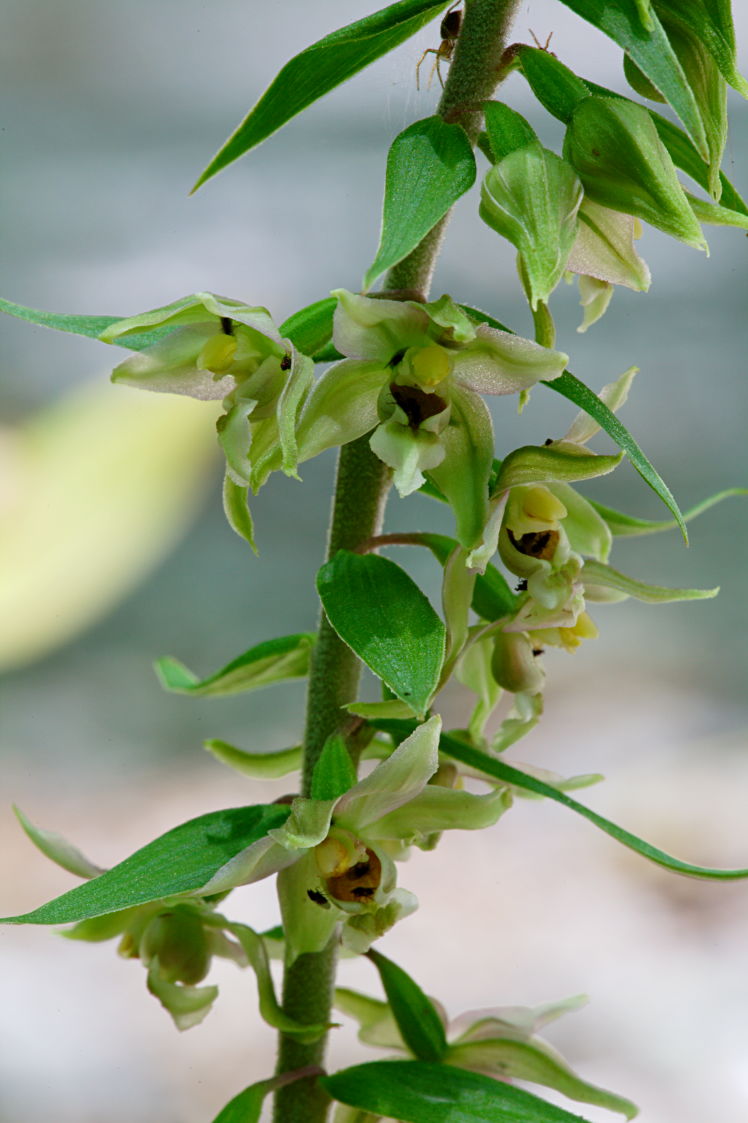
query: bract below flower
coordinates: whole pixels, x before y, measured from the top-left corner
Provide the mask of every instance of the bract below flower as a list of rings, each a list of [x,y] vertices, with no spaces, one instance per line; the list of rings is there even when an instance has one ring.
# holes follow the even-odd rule
[[[395,484],[403,497],[422,485],[427,474],[454,508],[460,544],[470,548],[479,540],[487,514],[487,493],[493,458],[493,433],[490,415],[480,395],[501,395],[524,391],[541,379],[551,380],[563,373],[568,356],[515,335],[473,322],[448,296],[426,304],[369,298],[338,289],[333,338],[335,346],[346,358],[326,371],[310,395],[298,428],[299,463],[332,446],[348,443],[374,429],[370,444],[377,456],[393,470]]]

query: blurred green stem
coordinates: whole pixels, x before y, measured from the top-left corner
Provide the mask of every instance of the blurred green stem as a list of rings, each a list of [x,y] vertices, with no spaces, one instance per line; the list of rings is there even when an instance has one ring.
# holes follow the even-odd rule
[[[437,113],[450,122],[460,122],[474,144],[482,124],[481,103],[492,95],[498,79],[498,65],[519,0],[466,0],[462,27]],[[309,795],[313,770],[326,738],[351,721],[341,706],[355,700],[361,667],[353,652],[342,643],[323,615],[309,682],[302,793]],[[342,548],[353,549],[380,532],[391,472],[372,454],[366,436],[343,447],[340,453],[327,558]],[[335,976],[337,943],[335,937],[322,952],[302,955],[286,966],[283,989],[283,1011],[303,1023],[329,1022]],[[384,289],[416,292],[427,299],[434,267],[448,218],[447,214],[409,256],[392,269],[386,279]],[[274,1123],[323,1123],[328,1114],[329,1101],[310,1077],[279,1088],[275,1096]],[[323,1063],[326,1037],[307,1045],[281,1033],[277,1073]]]

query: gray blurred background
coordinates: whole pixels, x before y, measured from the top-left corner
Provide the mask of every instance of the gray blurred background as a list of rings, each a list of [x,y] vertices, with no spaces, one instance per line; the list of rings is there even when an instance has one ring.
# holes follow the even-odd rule
[[[335,92],[190,198],[196,176],[287,58],[321,35],[366,13],[365,0],[282,3],[2,0],[0,147],[3,226],[0,295],[52,311],[129,315],[202,288],[268,306],[278,321],[337,286],[356,288],[376,249],[386,146],[410,121],[432,113],[438,90],[415,90],[414,66],[425,47],[439,45],[437,24]],[[135,589],[114,578],[95,619],[6,662],[0,685],[0,864],[4,912],[20,912],[73,884],[22,838],[9,808],[16,801],[37,823],[73,838],[96,862],[112,863],[176,823],[210,808],[275,798],[288,784],[259,788],[212,765],[199,746],[210,735],[258,750],[295,743],[304,705],[299,685],[214,703],[163,695],[150,668],[153,657],[170,653],[206,674],[262,638],[315,627],[314,571],[322,558],[334,458],[325,455],[304,468],[304,484],[274,478],[253,503],[260,554],[256,559],[225,525],[220,508],[220,464],[202,437],[199,484],[184,485],[169,541],[142,542],[144,578]],[[742,1123],[748,1112],[748,991],[744,970],[748,887],[684,881],[654,870],[561,809],[532,802],[521,805],[491,832],[449,836],[436,856],[417,854],[400,877],[421,899],[421,911],[389,936],[385,948],[455,1013],[482,1005],[533,1004],[587,990],[594,1004],[548,1034],[586,1076],[639,1100],[647,1123]],[[612,564],[651,583],[722,587],[721,597],[705,603],[650,607],[631,602],[595,611],[602,636],[572,657],[550,654],[546,718],[513,757],[564,773],[603,771],[609,782],[581,797],[597,809],[683,858],[718,865],[748,865],[745,662],[748,603],[743,592],[748,546],[743,501],[737,498],[693,522],[689,550],[676,534],[618,542]],[[205,1123],[242,1085],[271,1071],[273,1042],[255,1018],[254,982],[227,967],[215,973],[224,993],[206,1023],[181,1038],[146,991],[141,967],[115,959],[112,946],[67,945],[46,931],[0,932],[0,1122]],[[685,506],[730,485],[746,485],[746,241],[740,231],[709,228],[710,259],[647,229],[639,248],[654,274],[649,297],[619,290],[604,321],[579,336],[576,286],[555,296],[560,347],[572,354],[572,370],[597,390],[633,363],[642,369],[623,418]],[[14,434],[79,384],[104,380],[116,356],[103,345],[8,320],[1,323],[0,409],[11,490],[25,479],[13,457]],[[433,288],[485,309],[529,335],[511,253],[476,217],[477,188],[458,207]],[[618,51],[556,1],[523,4],[514,37],[529,42],[531,30],[580,74],[625,91]],[[520,419],[508,398],[495,411],[498,453],[563,433],[574,409],[541,387]],[[642,517],[665,517],[655,498],[628,464],[586,492]],[[36,604],[49,621],[92,580],[86,567],[71,565],[58,581],[44,575]],[[724,170],[748,191],[748,109],[732,94],[733,121]],[[390,505],[388,527],[451,529],[445,513],[420,498]],[[136,440],[119,468],[138,488],[138,425],[147,426],[152,398],[110,389],[112,416],[127,395]],[[272,888],[264,884],[237,895],[232,913],[261,928],[276,921]],[[561,133],[513,77],[504,94],[555,147]],[[37,547],[41,559],[66,533],[64,488]],[[434,591],[437,577],[427,558],[397,556]],[[376,989],[367,964],[345,965],[345,984]],[[97,479],[97,459],[87,457],[85,431],[76,442],[82,479]],[[335,1064],[361,1056],[348,1028],[335,1046]],[[194,446],[186,436],[171,461],[177,488]],[[464,722],[465,701],[455,693],[444,701],[452,723]],[[744,66],[748,61],[748,12],[736,3]],[[0,523],[0,546],[14,534],[9,518]],[[55,465],[34,496],[54,488]],[[127,524],[114,512],[119,536],[128,543]]]

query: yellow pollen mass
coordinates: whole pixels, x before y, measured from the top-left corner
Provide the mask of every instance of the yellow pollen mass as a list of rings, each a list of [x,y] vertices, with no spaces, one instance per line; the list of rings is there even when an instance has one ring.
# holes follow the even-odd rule
[[[225,373],[233,363],[237,347],[237,339],[232,335],[227,335],[223,333],[218,333],[206,341],[197,359],[197,364],[200,369],[208,370],[214,373]]]
[[[421,349],[412,356],[411,362],[413,374],[420,385],[426,387],[435,386],[442,382],[450,373],[451,366],[448,354],[440,345],[432,345]]]
[[[522,511],[527,518],[546,523],[555,523],[567,516],[567,510],[563,503],[545,487],[533,487],[525,494],[522,504]]]

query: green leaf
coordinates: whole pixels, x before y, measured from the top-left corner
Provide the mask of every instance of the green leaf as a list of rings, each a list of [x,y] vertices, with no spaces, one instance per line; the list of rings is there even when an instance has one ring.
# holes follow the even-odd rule
[[[669,16],[678,23],[690,28],[699,41],[712,57],[726,81],[745,97],[748,97],[748,84],[737,70],[734,32],[730,0],[700,0],[685,2],[681,0],[658,0],[657,6],[661,14]]]
[[[656,15],[652,11],[652,30],[647,32],[642,26],[634,0],[615,0],[614,4],[606,0],[561,0],[564,4],[619,44],[643,73],[667,100],[682,122],[700,153],[707,159],[709,155],[703,125],[695,97],[676,55]]]
[[[340,637],[389,688],[393,693],[423,718],[438,683],[444,655],[446,628],[428,600],[411,578],[395,563],[375,555],[362,556],[340,550],[318,573],[317,586],[324,610],[332,626]]]
[[[565,397],[581,408],[598,423],[601,427],[628,456],[630,461],[642,478],[674,515],[687,544],[688,536],[682,514],[671,492],[633,437],[616,416],[594,392],[567,370],[555,379],[541,383]],[[461,305],[464,311],[476,319],[504,331],[511,330],[483,311],[467,306]]]
[[[214,1119],[212,1123],[259,1123],[264,1100],[273,1087],[273,1079],[252,1084],[230,1100]]]
[[[289,813],[289,807],[275,804],[244,807],[210,812],[187,822],[167,832],[106,872],[28,913],[0,919],[2,923],[64,924],[102,915],[179,894],[196,892],[209,882],[215,873],[237,854],[284,823]]]
[[[374,949],[370,949],[367,954],[378,970],[392,1012],[403,1040],[414,1056],[420,1060],[439,1062],[448,1050],[444,1027],[436,1008],[418,985],[403,969]]]
[[[331,33],[292,58],[282,69],[248,115],[226,142],[196,182],[193,192],[211,177],[267,138],[314,102],[413,35],[447,6],[448,0],[400,0],[386,8]]]
[[[311,799],[324,801],[335,800],[354,786],[357,780],[355,768],[343,737],[338,734],[334,734],[327,738],[313,772],[311,790]]]
[[[494,162],[497,162],[510,153],[538,141],[537,135],[523,116],[500,101],[486,101],[483,106],[486,129]]]
[[[315,641],[314,634],[300,633],[263,642],[254,646],[218,671],[202,680],[177,660],[171,657],[164,657],[156,661],[155,670],[164,689],[171,692],[200,696],[222,696],[253,690],[287,680],[305,677],[308,673],[311,652]]]
[[[541,383],[568,399],[588,413],[628,456],[633,466],[642,478],[673,514],[682,532],[684,541],[688,543],[688,535],[683,517],[672,493],[633,437],[612,411],[598,398],[596,394],[570,372],[566,371],[554,380]]]
[[[588,500],[606,522],[615,537],[627,537],[657,533],[675,528],[679,524],[674,520],[654,520],[642,519],[623,513],[592,500]],[[687,523],[712,507],[729,498],[748,495],[748,488],[735,487],[721,491],[695,505],[683,514],[683,519]]]
[[[328,297],[303,308],[284,321],[279,330],[281,337],[290,340],[297,349],[306,354],[314,357],[328,345],[332,337],[334,312],[338,301],[333,297]]]
[[[396,137],[388,153],[381,237],[375,260],[364,276],[364,290],[368,289],[381,274],[404,259],[443,217],[453,205],[474,183],[476,176],[475,158],[468,137],[460,125],[447,123],[440,116],[432,116],[411,125]]]
[[[397,1119],[405,1123],[584,1123],[581,1117],[548,1103],[525,1091],[483,1075],[445,1065],[416,1061],[377,1061],[348,1068],[319,1080],[334,1099],[355,1107]]]
[[[0,298],[0,311],[26,321],[55,330],[97,339],[106,328],[122,319],[122,317],[67,314],[58,314],[30,308]],[[115,344],[134,351],[141,351],[157,342],[172,331],[170,326],[145,333],[131,340],[117,339]]]
[[[608,820],[557,789],[531,776],[468,745],[449,734],[442,734],[440,741],[440,752],[496,779],[555,801],[579,814],[620,843],[650,861],[673,872],[697,878],[713,880],[734,880],[748,878],[748,869],[715,869],[689,864],[669,855]]]

